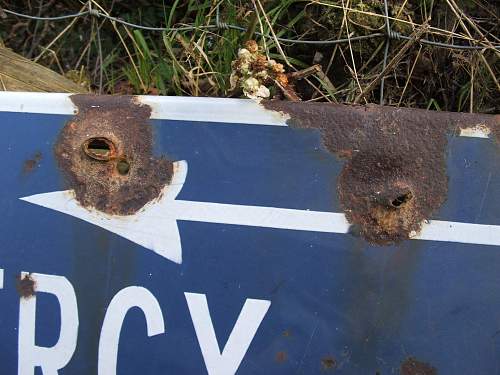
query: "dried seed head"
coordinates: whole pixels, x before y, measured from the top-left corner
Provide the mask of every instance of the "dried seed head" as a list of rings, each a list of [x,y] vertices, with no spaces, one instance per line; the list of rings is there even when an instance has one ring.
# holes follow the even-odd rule
[[[267,60],[265,56],[258,54],[260,55],[257,55],[255,60],[251,63],[251,70],[254,72],[259,72],[265,70],[267,67]]]
[[[258,51],[258,45],[256,41],[254,40],[248,40],[245,44],[245,48],[252,53],[257,53]]]
[[[275,80],[282,86],[288,86],[288,77],[283,73],[278,73],[276,76]]]
[[[283,65],[279,63],[276,63],[271,66],[271,67],[274,73],[278,74],[279,73],[284,73],[284,67]]]
[[[252,77],[247,79],[243,82],[243,89],[248,92],[253,92],[257,91],[260,85],[260,82],[255,78]]]
[[[270,92],[268,88],[260,83],[256,78],[250,77],[245,80],[242,85],[243,91],[245,95],[249,98],[253,99],[266,98],[270,96]]]
[[[257,98],[267,98],[270,96],[270,92],[268,88],[265,86],[264,85],[260,85],[256,93],[255,94]]]
[[[254,73],[254,75],[253,76],[259,80],[259,81],[264,82],[268,81],[269,75],[267,70],[261,70],[261,71]]]
[[[237,73],[233,71],[230,76],[230,90],[232,90],[236,89],[237,84],[240,79],[240,77]]]
[[[248,61],[252,58],[252,54],[251,53],[248,49],[242,48],[243,49],[239,49],[238,54],[238,58],[243,61]]]

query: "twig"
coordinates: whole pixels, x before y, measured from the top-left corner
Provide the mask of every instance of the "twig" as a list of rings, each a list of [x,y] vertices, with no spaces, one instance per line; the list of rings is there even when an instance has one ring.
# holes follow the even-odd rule
[[[494,46],[488,41],[475,24],[475,23],[470,20],[457,5],[453,0],[446,0],[449,6],[457,18],[460,24],[466,33],[472,38],[472,36],[468,29],[462,20],[462,16],[486,42],[489,46],[493,48],[493,50],[496,54],[500,56],[500,52],[494,48]],[[488,71],[496,85],[500,92],[500,85],[494,73],[484,57],[483,53],[479,53],[483,62],[486,66]],[[471,70],[473,69],[471,65]]]
[[[399,107],[401,103],[405,93],[408,85],[413,74],[414,69],[417,63],[420,56],[421,50],[422,50],[422,46],[420,46],[415,59],[413,63],[405,83],[405,85],[402,92],[399,100],[397,106]]]
[[[304,79],[315,88],[317,88],[306,78],[312,75],[316,75],[319,81],[326,87],[327,91],[332,92],[336,90],[334,86],[330,80],[325,73],[324,73],[320,64],[316,64],[312,66],[298,71],[287,74],[288,78],[291,80],[299,80]],[[317,91],[321,94],[320,90]]]
[[[475,112],[473,111],[474,105],[473,107],[474,99],[474,82],[475,64],[474,57],[473,55],[471,65],[470,84],[470,97],[469,108],[469,112],[471,113]]]
[[[317,64],[310,67],[294,72],[288,73],[288,77],[293,80],[299,80],[305,78],[309,76],[317,73],[322,70],[321,65]]]
[[[355,80],[358,86],[360,91],[362,91],[362,88],[358,78],[354,56],[351,42],[349,33],[348,22],[346,22],[346,30],[348,38],[348,42],[351,58],[353,66],[353,71]],[[342,7],[344,14],[344,18],[347,18],[347,13],[346,9],[344,5],[344,0],[342,0]]]
[[[454,0],[446,0],[450,6],[450,7],[455,14],[463,28],[470,38],[472,38],[471,32],[470,33],[462,20],[463,17],[481,37],[483,42],[491,48],[500,56],[500,51],[496,50],[492,43],[487,39],[477,26],[470,18],[466,16],[462,10],[458,7]]]
[[[259,26],[261,31],[260,35],[262,36],[262,40],[265,53],[268,60],[270,59],[269,55],[269,51],[267,47],[266,39],[264,36],[264,30],[262,22],[260,18],[259,11],[259,10],[254,0],[252,0],[255,10],[256,18],[258,21]]]
[[[55,61],[59,69],[61,75],[64,75],[64,71],[55,51],[46,47],[40,46],[40,49],[41,47],[43,51],[48,51],[53,57],[53,61]],[[51,63],[53,63],[52,61]]]
[[[319,0],[312,0],[312,3],[338,9],[344,9],[350,12],[367,15],[371,16],[385,19],[385,15],[367,11],[357,9],[349,8],[345,8],[342,4],[342,6]],[[476,41],[474,38],[465,36],[465,35],[457,33],[447,30],[435,27],[429,26],[428,30],[438,35],[449,36],[453,36],[461,38],[470,41]],[[389,16],[388,19],[395,22],[402,23],[414,27],[418,27],[423,25],[415,24],[414,22]]]
[[[44,48],[46,49],[42,49],[42,52],[32,61],[36,62],[40,59],[45,52],[46,51],[50,50],[51,46],[71,28],[79,18],[75,17],[54,39],[46,46]],[[88,6],[85,4],[80,10],[80,12],[82,12],[84,8]]]
[[[291,87],[287,85],[286,87],[282,85],[276,80],[274,80],[275,85],[282,91],[285,97],[289,100],[294,102],[298,102],[302,100],[300,98],[297,94]]]
[[[340,47],[338,46],[340,45],[336,44],[330,57],[329,63],[328,64],[326,68],[325,74],[328,74],[333,63],[337,50]],[[337,39],[340,39],[340,37],[342,34],[344,27],[345,23],[347,22],[347,18],[343,16],[342,20],[341,25],[337,34]]]
[[[354,103],[356,104],[358,103],[369,94],[370,94],[384,75],[389,71],[403,58],[407,51],[428,29],[428,25],[425,24],[414,32],[410,40],[406,42],[403,46],[396,54],[393,58],[376,78],[355,98]]]
[[[484,56],[483,51],[479,53],[479,57],[480,56],[488,71],[496,85],[499,92],[500,92],[500,84],[495,75],[491,67]]]
[[[7,91],[7,90],[6,86],[2,77],[2,74],[0,74],[0,82],[2,86],[2,91]]]
[[[98,48],[99,62],[99,94],[102,94],[103,78],[103,57],[101,41],[100,32],[100,28],[98,24],[97,25],[96,32]]]
[[[252,0],[252,2],[256,8],[258,3],[258,5],[269,27],[271,33],[276,44],[276,46],[279,52],[288,66],[292,67],[292,65],[289,61],[281,46],[277,37],[274,31],[271,23],[264,9],[260,0]]]
[[[53,17],[38,17],[9,10],[3,9],[4,14],[35,20],[54,21],[76,18],[88,15],[105,19],[112,21],[113,25],[119,23],[125,26],[137,29],[152,31],[173,32],[201,30],[214,30],[224,28],[246,32],[247,28],[236,25],[223,23],[219,24],[211,24],[200,26],[189,24],[177,27],[152,27],[128,22],[104,12],[104,13],[97,10],[85,11],[74,14],[70,14]],[[315,45],[334,45],[351,41],[372,39],[376,38],[387,37],[385,33],[374,33],[367,35],[354,36],[349,38],[328,40],[309,40],[284,38],[273,35],[268,35],[261,32],[255,32],[255,35],[261,36],[265,39],[273,39],[273,40],[287,43]],[[472,45],[459,45],[433,41],[422,38],[420,42],[424,44],[442,48],[447,48],[463,50],[481,50],[486,46]],[[480,43],[481,41],[454,32],[433,27],[428,27],[433,34],[447,36],[454,36],[470,42]],[[350,12],[365,14],[376,17],[385,17],[382,15],[370,12],[360,11],[355,9],[345,8]],[[389,17],[389,19],[404,23],[413,26],[411,27],[420,26],[413,22]],[[308,4],[317,4],[342,9],[342,7],[317,1],[313,1]],[[489,47],[494,49],[500,52],[500,45],[493,45],[488,40]],[[409,36],[398,34],[399,39],[411,40]],[[271,27],[271,33],[274,34],[274,32]]]
[[[137,67],[131,54],[125,42],[114,21],[110,21],[117,34],[129,58],[138,78],[140,82],[142,90],[146,93],[147,89]],[[100,8],[102,12],[103,12],[109,16],[102,6],[101,6],[94,0],[90,0],[94,5]],[[125,26],[125,30],[128,31],[126,28]]]
[[[253,39],[253,36],[255,32],[257,24],[258,24],[258,14],[257,12],[253,12],[251,20],[243,38],[243,41],[247,41]]]

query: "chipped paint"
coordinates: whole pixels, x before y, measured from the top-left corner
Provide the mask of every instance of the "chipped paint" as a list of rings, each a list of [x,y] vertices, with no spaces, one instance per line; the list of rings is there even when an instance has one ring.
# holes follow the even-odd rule
[[[134,96],[136,101],[151,108],[150,119],[163,119],[183,121],[192,121],[215,124],[222,123],[247,124],[267,126],[286,126],[285,119],[279,114],[265,109],[254,100],[246,99],[168,96]],[[8,92],[0,91],[0,111],[5,112],[33,113],[46,114],[74,115],[78,110],[77,106],[71,101],[71,94],[60,93]]]
[[[23,278],[22,274],[17,276],[16,288],[21,298],[28,299],[36,294],[36,283],[32,276],[29,274],[25,274]]]
[[[460,128],[460,136],[467,137],[485,138],[489,138],[491,131],[487,126],[483,124],[479,124],[479,125],[472,126],[472,127]]]

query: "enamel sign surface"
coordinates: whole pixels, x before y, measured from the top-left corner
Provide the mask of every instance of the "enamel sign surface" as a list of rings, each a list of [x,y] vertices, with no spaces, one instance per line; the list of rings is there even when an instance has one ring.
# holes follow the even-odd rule
[[[500,374],[500,121],[498,116],[455,114],[379,107],[273,102],[258,104],[247,100],[157,97],[107,97],[1,92],[0,97],[0,156],[2,161],[0,279],[0,374],[34,375],[225,374]]]

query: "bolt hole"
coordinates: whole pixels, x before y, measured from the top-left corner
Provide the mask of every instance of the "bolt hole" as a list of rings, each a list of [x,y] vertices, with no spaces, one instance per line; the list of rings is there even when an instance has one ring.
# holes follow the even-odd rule
[[[130,165],[128,161],[124,159],[122,159],[118,161],[117,166],[118,173],[121,175],[126,175],[128,174],[130,169]]]
[[[114,153],[115,149],[114,144],[109,140],[105,138],[91,138],[83,144],[83,149],[86,154],[90,157],[97,160],[104,161],[109,161]]]
[[[408,192],[398,196],[393,200],[392,199],[391,205],[397,208],[401,207],[403,205],[409,201],[413,198],[413,196],[411,192]]]

